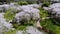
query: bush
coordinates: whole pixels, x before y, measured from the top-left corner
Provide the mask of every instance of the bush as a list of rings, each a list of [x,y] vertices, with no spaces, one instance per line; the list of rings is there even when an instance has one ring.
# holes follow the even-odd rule
[[[18,5],[27,5],[29,3],[20,1],[16,3],[20,4]]]
[[[23,1],[25,2],[20,1],[16,3],[20,4],[18,5],[23,5],[32,4],[36,4],[36,2],[32,2],[28,1],[27,2]]]
[[[36,4],[36,2],[32,2],[28,1],[27,0],[28,4]]]
[[[43,2],[43,6],[44,5],[48,7],[50,4],[50,2]]]

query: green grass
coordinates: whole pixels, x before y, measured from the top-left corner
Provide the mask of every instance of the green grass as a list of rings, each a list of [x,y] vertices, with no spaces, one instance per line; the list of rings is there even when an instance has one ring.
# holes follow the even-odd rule
[[[6,34],[17,34],[15,33],[19,30],[10,30],[10,31],[3,33]]]
[[[42,3],[48,6],[52,3],[48,2],[45,2],[45,1]]]
[[[13,26],[15,26],[15,30],[11,30],[7,32],[3,33],[6,34],[16,34],[16,32],[20,30],[21,31],[25,30],[23,31],[25,31],[27,26],[21,25],[14,24]]]
[[[16,13],[17,12],[10,9],[6,11],[4,15],[4,17],[7,21],[12,20],[13,20]]]
[[[25,2],[20,1],[16,3],[20,4],[18,5],[27,5],[29,3],[27,2],[23,1]]]
[[[54,24],[54,23],[53,19],[46,19],[41,21],[41,25],[44,27],[46,27],[46,29],[50,30],[56,34],[60,34],[60,26]],[[44,18],[50,15],[48,13],[45,9],[44,11],[42,7],[40,10],[41,18]]]
[[[23,31],[24,30],[25,31],[27,26],[33,26],[33,21],[29,21],[29,23],[25,23],[24,25],[13,24],[13,25],[15,29],[16,30],[11,30],[3,34],[16,34],[16,32],[20,30]]]
[[[54,23],[53,19],[45,19],[47,20],[43,20],[41,23],[42,26],[45,27],[47,27],[45,28],[52,31],[56,34],[60,34],[60,26],[52,24]]]
[[[36,4],[38,2],[30,1],[32,2],[28,1],[27,0],[28,4]]]
[[[16,28],[18,30],[25,30],[27,26],[33,26],[34,22],[32,21],[27,22],[25,23],[24,21],[24,24],[19,24],[21,25],[15,24],[13,24],[14,28]]]
[[[36,2],[30,1],[32,2],[28,1],[26,1],[22,2],[24,1],[20,1],[18,2],[17,3],[17,4],[22,5],[32,4],[36,4]]]
[[[42,7],[38,9],[40,9],[40,16],[41,18],[45,18],[45,17],[49,16],[48,13],[48,11],[44,10]]]
[[[13,24],[13,25],[16,30],[11,30],[3,34],[14,34],[19,30],[26,30],[26,27],[29,26],[33,26],[34,21],[28,21],[30,22],[25,22],[24,25]],[[12,20],[13,20],[16,13],[16,11],[10,9],[6,11],[4,15],[4,17],[7,21]]]
[[[26,30],[26,27],[28,26],[24,25],[13,24],[14,28],[17,30]]]
[[[46,19],[41,21],[41,25],[44,27],[47,27],[45,28],[52,31],[56,34],[60,34],[60,26],[52,24],[54,23],[53,19]],[[25,25],[21,25],[13,24],[13,26],[17,29],[15,30],[11,31],[13,30],[7,32],[7,33],[4,34],[14,34],[19,30],[26,30],[26,27],[32,25],[33,27],[34,22],[33,21],[29,21],[29,23],[26,22]],[[4,18],[8,21],[9,20],[13,20],[16,13],[15,11],[12,12],[9,8],[9,11],[8,9],[4,15]],[[48,11],[47,11],[42,8],[40,8],[40,14],[41,18],[45,18],[45,17],[49,16]]]

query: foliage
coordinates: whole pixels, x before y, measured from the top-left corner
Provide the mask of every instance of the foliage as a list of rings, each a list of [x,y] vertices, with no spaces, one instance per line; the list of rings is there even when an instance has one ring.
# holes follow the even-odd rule
[[[10,31],[3,33],[6,34],[17,34],[15,33],[19,30],[10,30]]]
[[[60,34],[60,26],[55,25],[53,19],[45,19],[47,20],[43,20],[41,23],[42,26],[45,27],[46,27],[46,29],[50,30],[56,34]]]
[[[20,4],[18,5],[23,5],[32,4],[36,4],[36,2],[34,2],[26,1],[28,2],[24,1],[25,2],[20,1],[16,3]]]
[[[41,21],[41,25],[44,27],[46,27],[46,29],[50,30],[56,34],[60,34],[60,26],[55,25],[53,19],[46,19]],[[14,28],[15,28],[17,29],[13,31],[9,31],[5,34],[15,34],[17,30],[25,30],[27,26],[31,26],[29,25],[33,26],[34,22],[33,20],[25,23],[23,24],[25,25],[21,25],[13,24]],[[13,20],[16,13],[16,11],[12,11],[10,8],[9,11],[8,9],[4,15],[4,19],[5,18],[8,20]],[[44,10],[42,7],[38,9],[40,9],[40,14],[41,18],[45,18],[45,17],[49,16],[48,11]],[[21,1],[17,2],[19,5],[24,5],[31,4],[35,4],[32,2],[19,2]],[[43,2],[44,5],[45,3],[48,7],[50,4],[49,2]]]
[[[51,3],[47,1],[44,0],[43,3],[44,5],[49,6]]]
[[[40,16],[41,18],[45,18],[45,17],[49,16],[48,13],[49,12],[45,10],[41,7],[40,9],[39,7],[40,12]]]
[[[30,21],[25,23],[24,21],[24,24],[21,24],[19,25],[15,23],[14,25],[13,23],[14,28],[15,28],[19,30],[25,30],[27,26],[33,26],[33,21]]]
[[[29,23],[25,23],[24,25],[13,24],[14,27],[15,28],[15,30],[10,30],[10,31],[6,32],[4,34],[16,34],[17,31],[22,30],[23,31],[24,30],[25,32],[27,26],[33,26],[34,23],[33,23],[33,21],[29,21]],[[31,24],[32,24],[32,25]],[[25,33],[26,33],[26,32]]]
[[[20,1],[16,3],[20,4],[18,5],[27,5],[29,3]]]
[[[16,13],[16,10],[10,9],[6,11],[4,15],[4,17],[7,21],[12,20],[13,20],[14,17]]]
[[[28,4],[36,4],[36,2],[32,2],[28,1],[27,0]]]
[[[56,23],[52,20],[54,19],[44,19],[46,20],[42,20],[41,23],[42,26],[56,34],[60,34],[60,26],[59,26],[53,23]],[[45,18],[45,17],[49,16],[48,11],[47,11],[42,8],[40,8],[40,10],[41,18]]]

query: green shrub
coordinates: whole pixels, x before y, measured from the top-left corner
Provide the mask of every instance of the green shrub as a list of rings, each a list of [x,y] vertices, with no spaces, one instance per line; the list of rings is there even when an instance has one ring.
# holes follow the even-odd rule
[[[18,5],[27,5],[29,3],[20,1],[16,3],[20,4]]]
[[[16,3],[20,4],[18,5],[23,5],[32,4],[36,4],[36,2],[32,2],[28,1],[27,2],[23,1],[25,2],[20,1]]]
[[[50,4],[50,2],[43,2],[44,5],[49,6]]]
[[[28,0],[28,4],[36,4],[36,2],[29,2]]]

